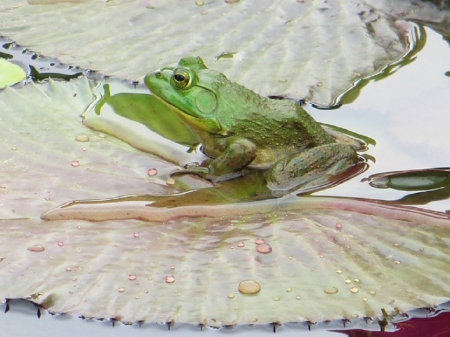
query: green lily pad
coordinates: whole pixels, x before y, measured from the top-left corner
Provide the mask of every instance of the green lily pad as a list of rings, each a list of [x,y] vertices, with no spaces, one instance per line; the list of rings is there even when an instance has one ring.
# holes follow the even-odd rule
[[[22,68],[6,60],[0,58],[0,89],[4,88],[4,87],[13,85],[25,79],[26,75]]]

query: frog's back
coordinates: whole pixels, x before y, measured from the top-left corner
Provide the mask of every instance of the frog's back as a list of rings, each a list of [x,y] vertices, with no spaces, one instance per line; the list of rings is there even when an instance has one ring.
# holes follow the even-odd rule
[[[249,108],[241,111],[237,117],[240,121],[234,125],[233,131],[252,141],[257,147],[257,158],[253,161],[251,166],[263,169],[270,167],[275,161],[303,150],[321,145],[334,142],[333,138],[297,103],[289,100],[276,100],[264,98],[261,102],[260,109]]]

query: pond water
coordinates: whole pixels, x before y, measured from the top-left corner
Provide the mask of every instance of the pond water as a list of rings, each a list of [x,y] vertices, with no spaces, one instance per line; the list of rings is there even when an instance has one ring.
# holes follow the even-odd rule
[[[446,98],[450,88],[450,78],[444,74],[450,70],[448,62],[443,61],[450,59],[449,43],[438,34],[430,29],[426,29],[426,44],[423,50],[418,53],[412,63],[398,69],[390,76],[381,80],[372,81],[363,89],[358,97],[353,103],[342,106],[339,110],[321,111],[316,112],[310,109],[315,118],[326,123],[337,125],[370,137],[376,140],[377,144],[370,147],[369,152],[376,159],[376,163],[370,162],[370,169],[362,175],[328,191],[317,192],[317,195],[335,195],[390,200],[395,200],[404,196],[405,192],[388,189],[371,188],[367,183],[361,182],[361,178],[377,173],[402,170],[423,169],[449,166],[450,146],[450,134],[447,129],[450,112]],[[441,211],[449,209],[448,199],[429,203],[423,207]]]
[[[370,162],[370,169],[362,175],[332,189],[317,192],[316,195],[326,195],[395,200],[404,196],[405,192],[388,189],[375,189],[361,179],[375,173],[449,166],[450,150],[450,134],[447,130],[450,112],[447,99],[450,86],[449,63],[444,61],[450,59],[449,43],[433,30],[426,28],[426,46],[414,57],[414,61],[404,67],[400,67],[390,76],[381,80],[374,80],[367,84],[353,103],[344,105],[339,110],[317,110],[311,107],[306,108],[318,121],[336,125],[376,139],[376,146],[370,146],[368,153],[375,158],[376,162]],[[211,336],[226,334],[249,337],[272,333],[272,327],[245,327],[234,329],[204,329],[200,332],[198,327],[182,325],[175,325],[169,333],[166,326],[153,325],[135,326],[130,327],[119,324],[113,329],[110,322],[85,321],[73,317],[63,316],[54,317],[44,312],[40,320],[36,318],[36,309],[28,304],[16,302],[11,305],[11,310],[5,315],[0,314],[0,336],[39,336],[43,334],[71,336],[96,336],[104,334],[111,336],[129,336],[158,335],[191,336],[201,334]],[[338,336],[343,334],[321,330],[309,332],[304,324],[301,328],[288,325],[278,329],[277,334],[288,336],[300,336],[325,337]],[[448,197],[421,206],[432,210],[445,211],[449,210]],[[450,325],[441,322],[442,330],[447,329]]]

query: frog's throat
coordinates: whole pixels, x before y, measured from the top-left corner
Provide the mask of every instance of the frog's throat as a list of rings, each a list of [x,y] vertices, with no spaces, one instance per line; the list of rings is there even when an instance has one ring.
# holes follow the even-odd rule
[[[192,128],[196,131],[203,131],[212,134],[216,134],[227,135],[226,130],[223,130],[220,124],[214,119],[205,119],[197,118],[169,103],[162,98],[156,95],[152,95],[157,99],[164,104],[178,115],[182,121],[188,128]]]

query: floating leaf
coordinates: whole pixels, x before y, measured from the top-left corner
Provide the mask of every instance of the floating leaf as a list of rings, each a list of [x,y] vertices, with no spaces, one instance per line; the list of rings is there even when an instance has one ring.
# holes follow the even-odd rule
[[[25,79],[26,75],[22,68],[10,62],[0,58],[0,89],[4,88],[4,87],[13,85]]]

